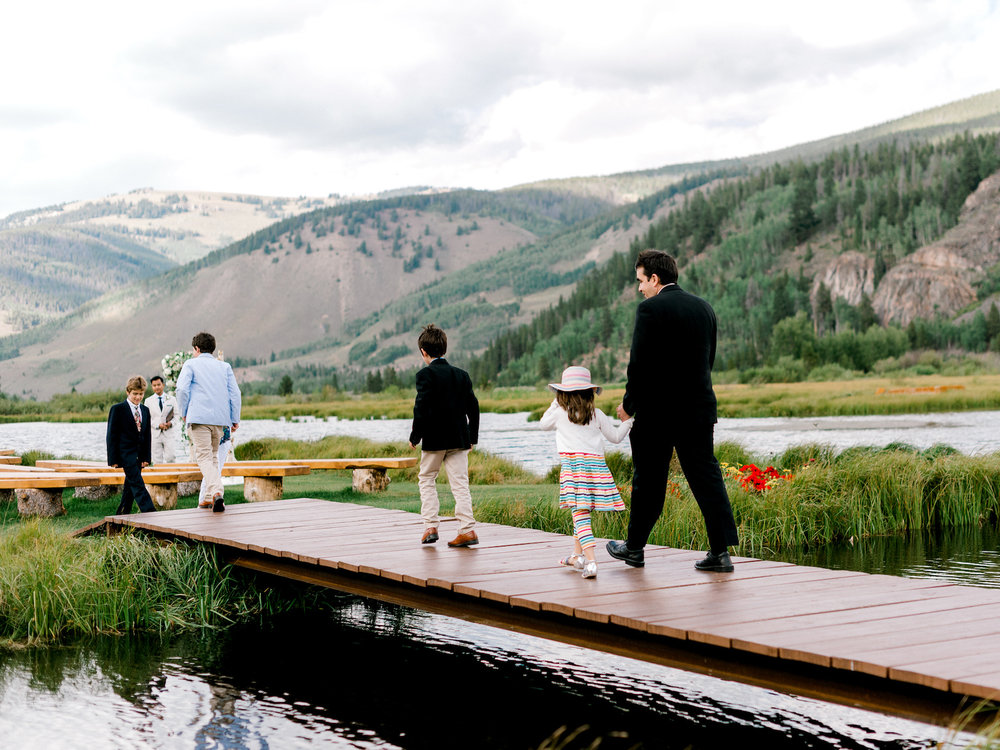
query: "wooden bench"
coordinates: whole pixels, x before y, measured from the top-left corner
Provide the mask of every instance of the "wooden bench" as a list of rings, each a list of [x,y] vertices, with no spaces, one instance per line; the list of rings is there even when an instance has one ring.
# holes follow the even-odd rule
[[[69,487],[98,487],[102,486],[119,487],[125,483],[125,471],[95,462],[64,462],[78,464],[74,466],[60,465],[60,461],[38,461],[45,466],[17,466],[16,477],[21,480],[20,486],[8,488],[35,491],[18,493],[18,512],[22,515],[62,515],[67,511],[62,502],[62,491]],[[192,482],[201,479],[201,471],[182,471],[147,468],[142,471],[142,479],[157,510],[171,510],[177,507],[177,482]],[[59,484],[57,477],[71,478],[73,483]],[[1,472],[15,467],[0,467]],[[31,511],[27,512],[22,511],[22,504]],[[0,489],[7,488],[0,479]],[[94,481],[80,481],[84,477]]]
[[[17,465],[21,464],[21,457],[12,455],[4,454],[0,454],[0,465]]]
[[[399,457],[397,458],[360,458],[298,459],[274,459],[249,462],[258,465],[287,465],[306,466],[311,470],[352,470],[352,486],[355,491],[367,493],[383,491],[388,487],[390,481],[386,471],[390,469],[403,469],[418,466],[417,457]]]
[[[283,461],[266,462],[244,461],[228,461],[222,468],[222,477],[239,476],[244,478],[244,497],[249,502],[259,502],[281,499],[283,495],[283,480],[285,476],[305,475],[310,473],[309,466]],[[78,461],[40,460],[36,464],[49,468],[67,471],[103,472],[111,468],[94,461]],[[203,478],[196,463],[191,462],[175,463],[155,464],[144,470],[143,477],[162,472],[178,472],[190,474],[190,478],[180,481],[196,481]]]
[[[46,472],[37,471],[0,472],[0,490],[14,490],[17,496],[18,511],[21,516],[56,516],[65,514],[65,508],[62,501],[63,490],[70,487],[91,486],[100,484],[100,477],[87,473]]]

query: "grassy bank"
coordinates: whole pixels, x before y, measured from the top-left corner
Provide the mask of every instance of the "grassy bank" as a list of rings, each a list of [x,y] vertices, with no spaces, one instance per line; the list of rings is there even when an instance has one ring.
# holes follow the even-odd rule
[[[0,643],[15,641],[29,644],[56,640],[65,637],[144,630],[161,632],[175,629],[217,627],[283,612],[313,609],[325,593],[303,587],[271,586],[267,580],[240,576],[233,569],[218,562],[211,548],[181,543],[164,546],[143,536],[124,534],[110,538],[71,539],[50,522],[35,520],[13,526],[0,535]]]
[[[767,556],[769,552],[798,545],[815,545],[929,529],[946,529],[997,522],[1000,517],[1000,454],[969,457],[939,446],[922,452],[905,445],[851,449],[838,454],[824,446],[803,446],[788,450],[772,463],[793,477],[789,480],[778,480],[762,493],[746,487],[737,477],[737,469],[748,464],[766,465],[736,445],[725,443],[717,447],[717,456],[728,468],[727,486],[742,541],[736,552],[749,556]],[[650,543],[684,548],[707,549],[707,539],[700,511],[674,459],[664,512],[651,533]],[[499,502],[485,500],[476,507],[480,520],[570,534],[572,528],[566,511],[557,509],[555,500],[538,503],[517,497]],[[596,536],[623,539],[626,532],[627,514],[595,513],[593,527]],[[631,460],[622,454],[612,454],[607,458],[628,506],[630,502]]]
[[[1000,409],[1000,375],[869,377],[843,381],[759,384],[722,384],[715,387],[721,417],[772,417],[849,416],[879,414],[918,413]],[[307,414],[323,418],[330,416],[342,418],[412,418],[413,394],[396,391],[390,394],[370,395],[329,402],[306,401],[301,398],[286,401],[275,397],[254,397],[244,408],[244,418],[276,418]],[[500,413],[530,412],[536,420],[552,400],[552,393],[545,388],[529,389],[498,389],[477,392],[482,412]],[[624,392],[623,385],[608,385],[596,403],[607,413],[613,413]]]
[[[771,417],[840,416],[1000,409],[1000,375],[867,377],[841,381],[755,384],[716,384],[720,417]],[[254,395],[244,400],[243,419],[275,419],[306,415],[347,419],[388,418],[408,419],[412,417],[414,393],[394,388],[382,394],[337,394],[332,400],[323,400],[317,395],[296,394],[288,397]],[[118,391],[68,398],[62,394],[47,402],[16,400],[0,397],[0,422],[39,421],[104,421],[111,404],[124,398]],[[481,390],[477,392],[482,412],[494,413],[530,412],[537,418],[551,401],[552,395],[545,387]],[[607,385],[597,404],[607,413],[612,413],[623,392],[623,384]]]

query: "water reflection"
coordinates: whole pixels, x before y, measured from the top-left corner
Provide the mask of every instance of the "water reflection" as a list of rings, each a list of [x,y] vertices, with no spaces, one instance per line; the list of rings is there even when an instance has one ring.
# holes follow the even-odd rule
[[[993,526],[988,525],[981,527],[964,527],[943,532],[935,531],[922,531],[906,535],[860,539],[851,544],[832,544],[809,549],[782,550],[776,553],[767,553],[767,557],[805,565],[940,580],[957,584],[1000,589],[1000,530]]]
[[[411,610],[339,596],[330,612],[277,618],[260,627],[239,627],[228,631],[169,637],[103,638],[75,646],[0,653],[0,734],[6,747],[215,747],[282,748],[320,746],[363,748],[536,748],[561,727],[587,727],[568,748],[582,748],[602,737],[601,748],[769,747],[774,748],[932,748],[946,730],[732,683]]]

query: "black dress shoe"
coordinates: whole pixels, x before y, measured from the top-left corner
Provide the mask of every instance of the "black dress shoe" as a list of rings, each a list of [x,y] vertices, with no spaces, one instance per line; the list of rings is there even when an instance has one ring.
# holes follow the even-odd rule
[[[625,561],[627,565],[634,567],[644,567],[644,552],[642,549],[636,550],[631,550],[627,548],[625,542],[609,541],[606,546],[607,552],[614,558]]]
[[[717,555],[713,553],[709,552],[704,559],[695,563],[695,568],[699,570],[711,572],[734,572],[734,567],[728,552],[725,551]]]

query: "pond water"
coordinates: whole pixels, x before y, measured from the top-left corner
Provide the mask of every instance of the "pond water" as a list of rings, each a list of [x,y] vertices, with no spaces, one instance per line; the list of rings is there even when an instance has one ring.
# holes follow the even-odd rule
[[[731,441],[740,443],[752,454],[768,459],[792,446],[813,443],[828,444],[839,450],[856,445],[883,446],[893,442],[904,442],[923,449],[942,442],[966,454],[986,453],[1000,450],[1000,410],[935,414],[816,418],[765,418],[721,419],[716,427],[716,442]],[[328,435],[358,436],[377,441],[407,441],[412,421],[405,419],[348,420],[304,417],[285,420],[244,420],[235,436],[236,444],[257,438],[272,437],[300,440],[317,440]],[[519,463],[534,473],[543,474],[558,462],[553,433],[539,430],[537,422],[527,422],[527,413],[505,414],[484,413],[481,418],[479,448]],[[72,455],[91,460],[105,460],[105,423],[60,423],[28,422],[0,425],[0,446],[21,452],[32,449],[45,451],[58,456]],[[630,450],[626,440],[618,446],[606,444],[606,450]]]
[[[928,748],[951,736],[961,745],[969,739],[939,728],[706,677],[408,609],[345,596],[327,612],[275,618],[259,626],[169,637],[102,638],[69,646],[0,653],[0,734],[5,748],[308,748],[539,748],[563,727],[584,732],[563,748],[584,748],[599,737],[601,750],[624,748]]]

